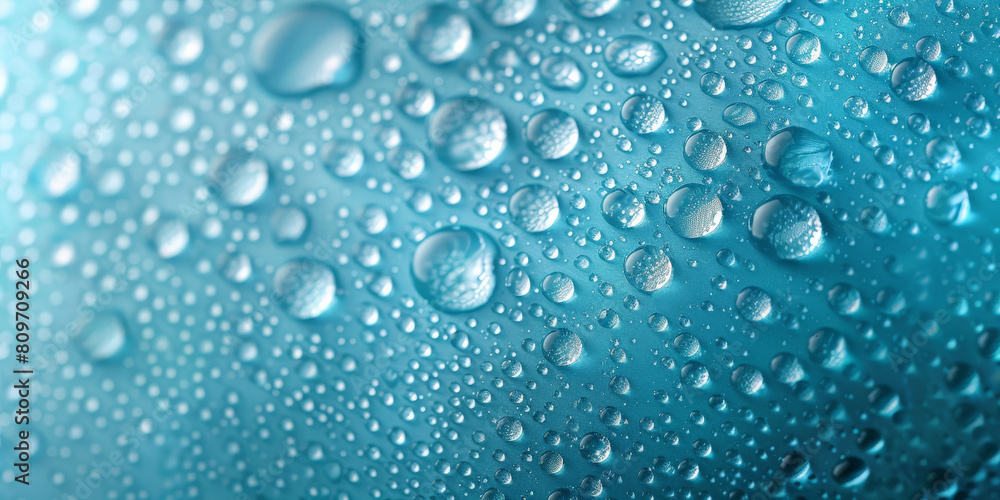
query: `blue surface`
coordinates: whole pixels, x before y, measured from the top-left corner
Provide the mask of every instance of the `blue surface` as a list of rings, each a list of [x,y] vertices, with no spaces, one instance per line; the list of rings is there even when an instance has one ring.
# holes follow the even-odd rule
[[[4,499],[349,498],[996,498],[1000,493],[1000,283],[996,266],[998,233],[1000,21],[993,3],[703,0],[489,0],[439,3],[365,2],[0,0],[0,266],[9,279],[0,290],[0,374],[14,363],[14,260],[32,261],[32,485],[16,484],[10,464],[3,467]],[[10,457],[17,425],[0,417],[0,456]],[[18,403],[13,388],[0,394],[5,415]]]

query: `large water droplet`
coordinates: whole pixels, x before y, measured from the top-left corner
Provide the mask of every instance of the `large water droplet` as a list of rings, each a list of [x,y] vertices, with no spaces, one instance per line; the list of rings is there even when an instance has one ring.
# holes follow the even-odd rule
[[[802,65],[810,64],[814,62],[820,57],[822,48],[820,40],[815,34],[805,31],[801,31],[790,37],[786,44],[786,51],[791,61],[797,64]]]
[[[948,181],[933,186],[928,192],[925,199],[925,212],[930,220],[944,224],[958,224],[966,218],[969,212],[970,204],[968,191],[962,186],[956,182]]]
[[[543,345],[544,353],[547,360],[558,366],[568,366],[576,362],[579,358],[582,352],[582,343],[579,336],[575,333],[566,329],[559,329],[551,332],[546,336]]]
[[[597,432],[592,432],[585,435],[580,441],[579,448],[581,455],[584,459],[592,463],[599,463],[604,461],[611,455],[611,444],[607,437]]]
[[[611,12],[619,4],[620,0],[565,0],[569,7],[580,16],[586,18],[596,18],[604,16]]]
[[[628,77],[649,75],[662,65],[666,58],[666,53],[660,44],[652,40],[633,35],[625,35],[617,38],[608,44],[604,53],[606,62],[611,72],[619,76]]]
[[[917,58],[908,58],[898,62],[892,72],[891,81],[893,91],[901,98],[908,101],[919,101],[927,98],[933,94],[937,87],[937,77],[933,68],[924,60]]]
[[[336,290],[336,282],[332,271],[325,265],[315,259],[307,258],[297,258],[282,265],[275,272],[273,280],[274,293],[276,302],[290,315],[296,318],[305,320],[317,318],[330,309],[334,301]]]
[[[690,183],[680,187],[671,194],[664,205],[664,215],[667,223],[677,235],[687,238],[700,238],[713,232],[721,224],[723,215],[723,207],[721,202],[711,189],[704,184]]]
[[[532,184],[523,187],[515,192],[511,197],[509,204],[509,208],[513,221],[524,230],[532,233],[544,231],[550,228],[558,218],[560,213],[558,200],[555,192],[544,186],[537,184]]]
[[[648,94],[639,94],[630,98],[623,104],[621,114],[624,125],[639,134],[648,134],[659,130],[663,125],[666,120],[666,113],[662,102],[657,98]]]
[[[684,156],[688,163],[697,170],[712,170],[720,166],[726,159],[728,148],[725,139],[719,134],[713,131],[705,129],[696,132],[687,139],[684,149]]]
[[[759,206],[750,219],[751,234],[762,246],[771,251],[780,259],[802,259],[813,253],[823,242],[823,228],[821,220],[816,210],[801,198],[791,195],[780,195],[770,199]]]
[[[645,246],[634,250],[625,260],[625,276],[634,287],[646,292],[651,292],[666,286],[672,278],[672,264],[669,258],[662,249],[652,246]]]
[[[501,27],[513,26],[524,21],[534,12],[537,5],[537,0],[482,0],[480,6],[490,19],[494,25]]]
[[[717,28],[740,28],[764,23],[776,17],[789,0],[695,0],[695,8],[702,17]]]
[[[542,61],[541,68],[541,73],[542,81],[551,88],[559,90],[577,90],[581,89],[586,81],[586,75],[577,61],[567,55],[561,54],[558,54],[548,57]]]
[[[492,295],[496,284],[494,263],[497,255],[495,244],[479,231],[466,227],[454,227],[441,230],[425,238],[418,246],[413,257],[411,268],[415,286],[419,294],[434,307],[445,312],[460,312],[473,310],[485,305]]]
[[[267,163],[261,158],[240,153],[234,153],[218,160],[209,175],[208,181],[211,187],[219,192],[222,198],[231,205],[239,207],[247,206],[257,201],[263,194],[267,188],[269,176]]]
[[[828,142],[819,136],[805,129],[797,127],[790,127],[776,133],[769,139],[765,149],[765,162],[771,167],[777,169],[779,174],[793,184],[806,187],[816,187],[825,183],[830,177],[833,152]]]
[[[566,112],[554,109],[548,109],[535,114],[526,125],[525,137],[532,150],[544,159],[553,160],[561,158],[573,151],[579,140],[579,129],[576,120]]]
[[[123,319],[119,314],[112,312],[102,312],[95,315],[89,322],[82,326],[79,338],[80,345],[93,361],[100,361],[112,358],[122,352],[126,342],[126,329]]]
[[[77,189],[82,173],[82,157],[71,149],[65,146],[57,144],[50,144],[35,162],[35,165],[30,174],[33,182],[42,189],[45,194],[53,198],[58,198],[66,195]]]
[[[434,5],[418,12],[410,18],[409,33],[410,43],[416,52],[427,61],[433,64],[445,64],[456,60],[462,56],[472,43],[472,28],[468,18],[464,13],[452,7],[443,5]]]
[[[438,157],[458,170],[474,170],[490,164],[503,152],[507,144],[507,124],[503,114],[498,108],[477,97],[468,97],[449,101],[442,105],[432,117],[428,130],[429,137]]]
[[[638,225],[645,219],[645,206],[643,202],[636,194],[620,189],[615,189],[607,194],[604,198],[602,205],[602,214],[607,221],[618,228],[630,228]]]
[[[178,218],[169,218],[158,223],[154,231],[153,238],[154,245],[160,257],[167,259],[173,258],[181,254],[187,247],[190,240],[190,234],[188,226],[184,221]]]
[[[354,82],[360,71],[362,55],[361,46],[357,44],[358,30],[355,24],[345,13],[325,5],[311,4],[290,9],[269,18],[253,38],[250,60],[254,70],[262,85],[273,93],[280,95],[299,95],[327,87],[344,87]]]

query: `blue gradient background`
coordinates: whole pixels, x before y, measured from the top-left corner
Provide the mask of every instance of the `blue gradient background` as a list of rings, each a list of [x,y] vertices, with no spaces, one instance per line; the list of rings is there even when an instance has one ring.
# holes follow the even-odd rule
[[[714,16],[768,6],[734,0],[628,1],[449,2],[472,36],[455,60],[435,65],[412,39],[427,2],[327,2],[355,32],[301,30],[300,47],[277,57],[280,76],[254,71],[254,44],[269,20],[305,4],[289,1],[0,1],[0,267],[8,278],[0,292],[0,374],[13,368],[14,259],[32,261],[32,485],[25,487],[3,466],[4,499],[345,498],[586,498],[599,481],[601,498],[997,498],[1000,292],[996,267],[998,162],[998,5],[974,1],[893,3],[792,0],[749,27],[713,27]],[[480,230],[495,251],[495,289],[481,307],[457,313],[437,309],[414,283],[411,267],[417,246],[430,233],[457,225]],[[507,130],[503,153],[483,168],[465,172],[436,149],[429,118],[408,115],[401,87],[432,89],[434,111],[452,99],[478,96],[502,111]],[[749,222],[757,206],[782,193],[796,195],[818,211],[824,242],[804,260],[781,260],[753,240]],[[806,128],[829,143],[833,156],[829,181],[817,187],[796,186],[763,162],[768,137],[789,126]],[[291,316],[273,276],[282,263],[301,258],[316,259],[335,276],[336,296],[318,319]],[[723,203],[723,223],[703,239],[680,238],[664,220],[662,204],[677,187],[690,182],[707,184]],[[312,76],[308,50],[335,51],[325,39],[355,45],[355,74],[340,84],[289,97],[267,88],[268,77],[299,83]],[[212,187],[212,168],[236,151],[267,163],[267,188],[250,206],[236,206]],[[529,118],[546,109],[564,110],[578,125],[579,140],[563,158],[545,159],[530,143]],[[556,192],[560,214],[550,229],[531,234],[515,223],[507,205],[514,191],[535,183]],[[625,36],[641,36],[661,46],[666,57],[645,75],[623,75],[609,67],[605,50]],[[645,293],[625,277],[626,256],[647,244],[663,249],[673,265],[670,285]],[[893,65],[920,55],[935,72],[937,85],[926,99],[910,102],[893,90]],[[664,104],[667,121],[651,134],[635,134],[621,120],[624,101],[645,92]],[[685,159],[685,141],[698,129],[716,131],[726,142],[725,160],[713,171],[697,171]],[[602,214],[603,197],[618,187],[635,193],[646,213],[636,227],[620,228]],[[958,223],[942,222],[928,206],[928,192],[947,181],[968,194],[968,214]],[[564,327],[580,336],[583,354],[570,366],[556,366],[544,356],[546,335]],[[580,89],[552,88],[540,66],[556,53],[575,59],[585,79]],[[351,178],[331,174],[327,149],[333,144],[355,143],[364,153],[363,167]],[[763,321],[749,321],[737,305],[740,292],[752,286],[768,294],[771,309]],[[822,45],[818,60],[804,64],[788,54],[787,41],[799,31],[812,32]],[[802,382],[783,385],[770,366],[778,353],[792,353],[802,363]],[[612,452],[602,463],[587,462],[579,444],[589,432],[607,437]],[[424,171],[411,180],[394,168],[398,147],[422,152]],[[763,388],[746,395],[731,376],[742,364],[760,370]],[[543,283],[555,271],[573,280],[572,298],[558,303]],[[858,62],[869,45],[886,51],[888,63],[873,75]],[[0,417],[0,456],[11,463],[16,425]],[[757,121],[738,127],[723,117],[735,102],[753,107]],[[514,26],[497,26],[490,14],[504,3],[528,16]],[[684,383],[683,366],[701,362],[711,379],[701,388]],[[829,296],[847,285],[858,292],[857,310],[845,311]],[[689,360],[673,346],[682,332],[697,337],[701,349]],[[709,96],[699,82],[711,70],[725,77],[725,91]],[[523,296],[504,280],[517,267],[531,279]],[[842,352],[813,339],[824,328],[840,332]],[[175,46],[177,29],[200,38],[186,54]],[[508,443],[498,431],[513,419],[522,424],[519,438]],[[18,399],[4,375],[3,414],[11,413]],[[881,232],[861,213],[873,206],[888,223]],[[601,17],[581,15],[596,4],[611,8]],[[293,215],[304,214],[309,225],[298,236]],[[548,473],[555,452],[565,465]]]

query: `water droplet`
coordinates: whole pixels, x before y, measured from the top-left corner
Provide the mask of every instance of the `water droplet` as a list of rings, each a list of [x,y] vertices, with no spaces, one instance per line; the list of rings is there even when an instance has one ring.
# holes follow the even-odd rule
[[[443,64],[455,61],[461,57],[471,45],[472,39],[472,27],[466,15],[454,8],[443,5],[434,5],[420,11],[411,17],[409,25],[409,36],[411,45],[416,52],[428,62],[434,64]]]
[[[174,25],[167,29],[161,42],[162,51],[167,57],[171,63],[177,66],[186,66],[191,64],[198,60],[204,49],[204,37],[202,32],[199,28],[192,26],[178,25]]]
[[[306,320],[317,318],[329,310],[333,303],[336,291],[336,282],[332,271],[325,265],[315,259],[307,258],[298,258],[285,263],[275,271],[273,281],[275,300],[288,314],[298,319]]]
[[[164,259],[170,259],[178,256],[186,249],[190,240],[190,235],[188,226],[183,220],[175,218],[162,220],[156,227],[153,238],[154,244],[158,254]]]
[[[323,156],[326,169],[333,175],[342,178],[348,178],[354,176],[360,171],[364,164],[365,158],[362,148],[356,143],[348,141],[335,141],[326,145]]]
[[[958,183],[948,181],[933,186],[928,192],[925,199],[925,211],[929,219],[935,222],[951,225],[961,223],[968,215],[970,209],[969,192]]]
[[[454,227],[441,230],[428,236],[418,245],[413,257],[411,268],[415,286],[419,294],[435,308],[445,312],[461,312],[474,310],[484,305],[491,297],[496,286],[495,261],[497,254],[496,246],[484,233],[467,227]]]
[[[891,79],[893,91],[902,99],[913,102],[923,100],[931,96],[937,88],[937,77],[933,68],[924,60],[916,58],[907,58],[898,63],[893,69]]]
[[[497,434],[504,442],[513,442],[519,439],[523,433],[523,427],[521,422],[517,419],[513,417],[504,417],[499,420],[497,424]]]
[[[857,487],[866,482],[870,474],[870,470],[862,459],[854,457],[848,457],[833,468],[833,478],[839,485],[849,488]]]
[[[541,76],[544,83],[551,88],[559,90],[567,90],[576,91],[581,89],[586,81],[586,76],[578,62],[569,56],[562,54],[557,54],[548,57],[542,61],[541,70]]]
[[[251,205],[261,197],[267,188],[269,176],[267,163],[261,158],[240,153],[235,153],[224,157],[217,161],[209,175],[208,181],[211,188],[218,191],[223,199],[231,205],[239,207]]]
[[[651,292],[666,286],[672,278],[672,262],[662,249],[652,246],[643,246],[632,252],[625,260],[625,276],[634,287],[646,292]]]
[[[116,312],[99,312],[89,322],[82,326],[79,336],[79,341],[82,348],[93,361],[101,361],[113,358],[123,352],[126,341],[126,328],[123,318]]]
[[[280,95],[300,95],[328,87],[344,87],[353,83],[360,72],[362,47],[357,44],[358,28],[345,13],[325,5],[311,4],[290,9],[270,17],[257,32],[253,40],[250,60],[255,73],[263,86],[272,93]]]
[[[730,124],[735,127],[742,128],[748,127],[757,122],[757,114],[753,107],[744,103],[736,103],[727,107],[723,113],[723,118]]]
[[[628,99],[624,104],[622,108],[621,115],[623,123],[626,127],[635,132],[641,134],[647,134],[655,132],[661,128],[666,120],[666,114],[665,109],[661,101],[657,98],[648,94],[638,94]]]
[[[724,138],[719,134],[713,131],[705,129],[694,133],[687,139],[684,149],[684,156],[688,163],[697,170],[712,170],[720,166],[725,161],[728,149]]]
[[[483,0],[480,6],[490,19],[495,26],[502,27],[506,27],[518,24],[526,20],[535,10],[537,4],[537,0]]]
[[[618,37],[607,45],[604,52],[606,63],[613,74],[624,77],[646,76],[651,74],[659,68],[666,59],[666,53],[659,43],[645,38],[633,35],[627,35]]]
[[[763,386],[763,376],[759,370],[751,365],[744,364],[737,367],[731,374],[731,381],[736,389],[741,393],[747,395],[752,395],[760,391]]]
[[[751,234],[763,247],[771,251],[780,259],[802,259],[812,254],[823,242],[823,227],[819,215],[814,208],[800,198],[792,195],[780,195],[770,199],[759,206],[750,219]]]
[[[57,144],[50,144],[35,162],[35,166],[31,172],[31,177],[34,183],[41,188],[46,195],[52,198],[60,198],[74,191],[78,186],[82,173],[82,158],[75,151]]]
[[[877,74],[884,72],[888,65],[888,55],[883,49],[873,46],[869,46],[862,51],[859,57],[860,64],[868,73]]]
[[[565,0],[569,7],[581,17],[593,19],[607,15],[619,4],[620,0]]]
[[[544,159],[553,160],[564,157],[574,150],[579,140],[580,133],[576,120],[569,114],[560,110],[551,109],[538,112],[528,121],[525,131],[525,137],[532,150]]]
[[[676,234],[685,238],[699,238],[709,235],[718,228],[722,221],[723,215],[723,207],[721,202],[711,189],[704,184],[690,183],[680,187],[671,194],[664,205],[664,214],[667,223]]]
[[[694,0],[696,10],[704,19],[717,28],[739,28],[762,24],[776,17],[786,4],[788,0]]]
[[[589,462],[594,463],[599,463],[604,461],[611,455],[611,442],[603,435],[596,432],[590,432],[581,439],[579,446],[580,453],[583,458]]]
[[[633,193],[621,189],[617,189],[608,193],[604,198],[602,205],[602,213],[607,221],[616,227],[621,228],[631,228],[640,224],[645,219],[645,206],[642,200]]]
[[[821,56],[821,43],[819,38],[813,33],[806,31],[801,31],[789,38],[786,44],[786,51],[790,60],[794,63],[801,65],[806,65],[814,62]]]
[[[765,162],[771,167],[777,170],[780,175],[793,184],[805,187],[817,187],[827,182],[831,175],[831,165],[833,157],[833,152],[829,143],[819,136],[805,129],[797,127],[790,127],[776,133],[768,140],[764,154]]]
[[[558,329],[551,332],[546,336],[543,344],[543,348],[546,359],[557,366],[568,366],[574,364],[579,358],[582,352],[582,342],[577,334],[567,329]]]
[[[465,171],[482,168],[497,159],[507,146],[507,125],[505,117],[498,108],[477,97],[468,97],[449,101],[442,105],[433,115],[428,129],[429,138],[439,158],[456,169]]]
[[[771,315],[772,309],[772,299],[770,295],[762,289],[754,286],[750,286],[741,291],[737,298],[736,303],[739,313],[747,320],[753,322],[761,322],[767,319]]]
[[[556,193],[547,187],[537,184],[530,184],[519,189],[510,197],[509,208],[514,223],[526,231],[532,233],[546,231],[555,223],[559,216],[560,210]]]
[[[542,290],[545,296],[553,302],[558,303],[566,302],[573,298],[575,294],[575,285],[572,279],[564,273],[558,272],[553,272],[546,276],[542,283]]]

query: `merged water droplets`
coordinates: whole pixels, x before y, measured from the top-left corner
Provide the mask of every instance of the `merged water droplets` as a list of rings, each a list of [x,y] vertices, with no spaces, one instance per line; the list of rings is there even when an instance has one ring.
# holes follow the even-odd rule
[[[360,73],[363,47],[359,43],[358,28],[346,13],[325,5],[308,4],[280,12],[271,18],[255,33],[252,43],[250,59],[257,77],[263,86],[273,93],[281,95],[298,95],[328,87],[343,87],[352,84]]]

